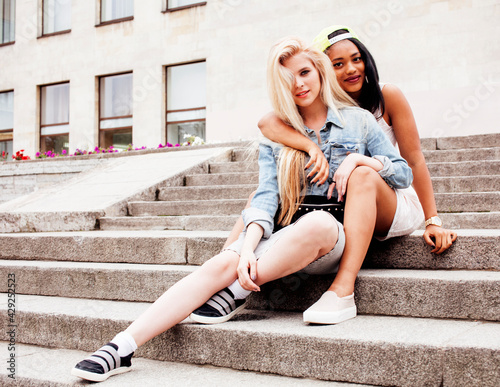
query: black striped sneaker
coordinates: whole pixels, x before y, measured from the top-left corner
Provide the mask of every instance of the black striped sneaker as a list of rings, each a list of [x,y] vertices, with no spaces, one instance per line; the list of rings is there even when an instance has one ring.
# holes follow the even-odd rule
[[[117,351],[119,347],[115,344],[110,342],[95,352],[89,357],[81,361],[72,369],[71,374],[86,380],[97,382],[103,381],[107,379],[111,376],[129,371],[131,368],[131,360],[133,353],[125,357],[120,357]]]
[[[199,323],[208,324],[214,324],[226,322],[245,308],[246,303],[246,299],[235,300],[232,292],[227,287],[214,295],[204,304],[193,312],[190,316],[191,319]]]

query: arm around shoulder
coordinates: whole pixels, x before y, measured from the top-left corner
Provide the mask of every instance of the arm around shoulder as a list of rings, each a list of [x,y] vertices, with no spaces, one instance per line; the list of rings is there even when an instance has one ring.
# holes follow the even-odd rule
[[[258,121],[258,126],[264,136],[271,140],[285,145],[295,149],[301,150],[308,153],[312,147],[317,146],[312,141],[285,123],[272,112],[269,112]]]

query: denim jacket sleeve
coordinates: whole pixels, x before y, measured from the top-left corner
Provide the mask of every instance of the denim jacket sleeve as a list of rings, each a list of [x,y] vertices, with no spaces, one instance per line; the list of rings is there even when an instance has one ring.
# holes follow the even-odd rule
[[[270,238],[274,227],[274,217],[278,207],[279,196],[278,192],[277,173],[277,165],[274,153],[275,151],[271,145],[261,143],[259,146],[259,186],[256,193],[251,202],[250,208],[245,209],[242,213],[243,220],[246,228],[252,222],[260,225],[264,231],[263,238]]]
[[[367,150],[370,156],[380,161],[383,165],[383,169],[378,172],[379,174],[390,187],[395,188],[406,188],[410,186],[413,180],[413,174],[405,159],[402,158],[378,124],[372,114],[367,114]]]

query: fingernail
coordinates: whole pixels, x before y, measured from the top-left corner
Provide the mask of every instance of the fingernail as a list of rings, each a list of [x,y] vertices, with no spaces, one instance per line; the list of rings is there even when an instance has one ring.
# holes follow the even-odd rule
[[[254,281],[255,281],[256,277],[255,275],[252,275],[251,279]]]

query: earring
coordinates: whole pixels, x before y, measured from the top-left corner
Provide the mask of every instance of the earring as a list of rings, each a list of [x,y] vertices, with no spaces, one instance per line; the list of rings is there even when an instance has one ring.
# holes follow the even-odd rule
[[[368,85],[369,82],[368,77],[365,75],[365,80]]]

